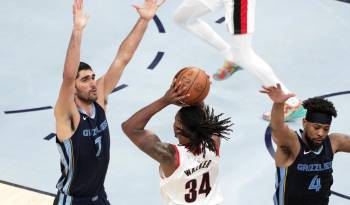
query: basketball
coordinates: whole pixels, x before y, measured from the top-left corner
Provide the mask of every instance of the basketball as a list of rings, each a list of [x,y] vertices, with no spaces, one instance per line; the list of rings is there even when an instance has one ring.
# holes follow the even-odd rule
[[[205,71],[199,68],[189,66],[182,69],[175,75],[176,81],[177,83],[181,81],[182,85],[181,87],[186,86],[187,90],[185,94],[190,94],[190,96],[186,97],[182,102],[188,105],[195,105],[201,102],[205,99],[209,92],[210,86],[209,76],[205,73]]]

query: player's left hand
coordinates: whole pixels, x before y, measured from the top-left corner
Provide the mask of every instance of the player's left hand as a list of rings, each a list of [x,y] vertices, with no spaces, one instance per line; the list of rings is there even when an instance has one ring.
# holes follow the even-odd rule
[[[143,5],[133,5],[133,6],[137,11],[142,19],[144,19],[148,21],[152,19],[158,9],[165,1],[166,0],[145,0]]]
[[[274,103],[283,103],[291,97],[294,97],[295,95],[294,93],[290,93],[286,94],[281,88],[281,85],[279,83],[275,86],[271,86],[267,87],[266,86],[262,86],[262,90],[261,88],[260,92],[263,93],[267,94]]]
[[[162,98],[167,104],[174,104],[180,106],[188,106],[187,104],[183,103],[183,100],[190,95],[185,93],[187,89],[186,86],[182,86],[181,81],[179,83],[175,78],[170,87]]]

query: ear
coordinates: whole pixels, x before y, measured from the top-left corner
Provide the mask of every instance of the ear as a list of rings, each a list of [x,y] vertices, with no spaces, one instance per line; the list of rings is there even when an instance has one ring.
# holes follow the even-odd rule
[[[306,127],[307,121],[304,117],[303,119],[302,122],[304,129]]]

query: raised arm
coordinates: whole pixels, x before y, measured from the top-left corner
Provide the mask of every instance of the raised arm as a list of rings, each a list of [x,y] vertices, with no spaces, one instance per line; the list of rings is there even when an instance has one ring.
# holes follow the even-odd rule
[[[142,6],[134,5],[136,9],[140,16],[140,17],[132,30],[128,35],[123,41],[119,48],[115,57],[107,73],[98,80],[98,84],[102,83],[103,87],[103,95],[100,101],[107,99],[106,97],[110,94],[117,84],[121,76],[124,69],[131,59],[135,52],[140,42],[144,35],[146,29],[150,20],[152,19],[155,14],[157,10],[164,1],[159,2],[158,4],[156,0],[146,0]]]
[[[350,135],[339,133],[333,133],[331,134],[330,135],[331,142],[332,144],[332,148],[334,153],[339,152],[346,152],[350,153]]]
[[[69,135],[69,130],[72,129],[71,126],[72,114],[76,109],[74,101],[75,85],[75,80],[80,61],[80,50],[83,31],[87,22],[88,18],[83,12],[83,0],[74,0],[73,5],[73,28],[69,44],[67,51],[64,65],[63,78],[59,94],[55,107],[54,111],[56,122],[57,135],[59,139],[65,136]]]
[[[265,87],[264,85],[263,88],[260,92],[265,93],[270,97],[273,102],[271,113],[271,120],[270,125],[272,129],[272,136],[273,140],[277,146],[276,157],[276,162],[279,166],[283,166],[289,163],[294,160],[299,151],[300,147],[297,136],[294,131],[290,129],[284,121],[284,104],[287,99],[294,96],[294,94],[285,94],[282,90],[280,84],[277,84],[277,86]]]
[[[163,97],[159,99],[147,106],[138,111],[122,124],[122,128],[124,132],[133,143],[140,149],[152,158],[157,161],[162,165],[168,165],[173,163],[175,158],[175,150],[170,144],[166,143],[162,143],[157,135],[150,131],[145,129],[145,127],[148,122],[156,113],[160,111],[167,106],[171,104],[176,104],[179,100],[181,101],[185,96],[183,94],[186,88],[179,88],[180,84],[175,85],[174,82],[170,88]]]

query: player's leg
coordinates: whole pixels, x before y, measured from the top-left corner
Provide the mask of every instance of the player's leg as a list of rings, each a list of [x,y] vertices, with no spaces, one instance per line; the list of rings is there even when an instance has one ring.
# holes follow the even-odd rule
[[[255,22],[254,18],[255,14],[255,0],[225,0],[225,6],[226,16],[225,14],[227,28],[231,35],[230,44],[234,61],[225,63],[225,65],[230,64],[236,64],[250,72],[261,81],[263,85],[268,86],[276,85],[277,83],[281,84],[282,88],[286,93],[291,93],[282,82],[278,78],[272,69],[270,65],[265,62],[261,57],[256,54],[252,46],[252,34],[254,31]],[[292,120],[299,117],[303,117],[305,115],[305,111],[301,105],[301,101],[294,97],[288,100],[286,104],[285,115],[285,120]],[[219,69],[214,75],[214,79],[221,80],[226,79],[233,74],[232,70],[229,66],[225,66]],[[269,114],[264,114],[264,119],[269,119]]]
[[[201,19],[201,17],[211,12],[216,9],[221,5],[218,0],[184,0],[184,1],[175,12],[174,21],[183,28],[189,31],[195,35],[206,43],[217,49],[223,56],[226,60],[231,61],[233,60],[229,44],[210,27],[206,22]]]

